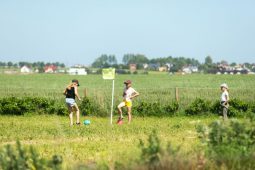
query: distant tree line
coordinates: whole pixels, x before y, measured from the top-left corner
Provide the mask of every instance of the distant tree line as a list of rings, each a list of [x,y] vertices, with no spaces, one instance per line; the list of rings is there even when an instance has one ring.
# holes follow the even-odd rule
[[[122,64],[116,64],[118,63],[116,58],[115,55],[108,55],[104,54],[99,57],[92,63],[92,67],[99,68],[114,67],[119,69],[128,68],[129,64],[136,64],[138,69],[142,69],[144,65],[144,64],[148,64],[152,66],[151,68],[152,70],[154,65],[160,66],[164,66],[167,64],[171,64],[171,69],[172,67],[173,71],[177,71],[181,68],[186,65],[200,66],[201,65],[198,60],[182,57],[177,57],[175,58],[171,56],[162,58],[158,58],[148,59],[145,55],[141,54],[126,54],[124,55],[122,60]],[[110,59],[115,59],[113,60]]]
[[[206,56],[204,61],[205,62],[201,63],[197,60],[193,58],[177,57],[172,57],[172,56],[157,58],[148,59],[145,55],[141,54],[125,54],[122,59],[122,63],[118,64],[117,60],[115,56],[116,55],[108,55],[104,54],[99,57],[92,63],[92,67],[97,68],[102,68],[113,67],[119,69],[127,69],[129,68],[129,64],[136,64],[138,69],[142,69],[144,68],[144,64],[148,64],[150,66],[149,69],[155,69],[159,67],[166,66],[166,65],[170,67],[170,72],[175,72],[180,71],[183,67],[188,66],[194,66],[198,67],[199,70],[203,70],[203,72],[207,73],[211,73],[216,71],[218,66],[221,65],[229,65],[233,67],[237,65],[238,64],[234,63],[228,64],[228,62],[223,60],[220,62],[214,63],[211,56]],[[245,67],[249,68],[251,70],[255,70],[254,65],[255,64],[248,63],[244,63]]]
[[[12,61],[6,62],[1,62],[0,60],[0,67],[7,67],[9,68],[14,67],[16,68],[25,66],[25,65],[32,68],[43,68],[48,65],[55,65],[55,66],[64,68],[65,66],[65,64],[64,63],[56,62],[51,62],[53,63],[49,62],[45,63],[46,62],[23,62],[23,61],[16,63],[10,62]]]

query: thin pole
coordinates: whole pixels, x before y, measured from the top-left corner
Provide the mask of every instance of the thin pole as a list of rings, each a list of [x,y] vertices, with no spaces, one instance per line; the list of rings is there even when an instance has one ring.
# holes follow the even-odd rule
[[[87,88],[84,88],[84,97],[87,97]]]
[[[175,88],[175,94],[176,100],[178,103],[179,99],[179,94],[178,87]]]
[[[113,111],[114,97],[114,80],[113,78],[112,87],[112,98],[111,111],[111,118],[110,122],[112,125],[113,119]]]

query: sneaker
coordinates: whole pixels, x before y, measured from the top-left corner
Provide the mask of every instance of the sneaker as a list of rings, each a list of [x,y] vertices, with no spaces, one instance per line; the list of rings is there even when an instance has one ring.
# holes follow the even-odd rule
[[[80,122],[79,122],[77,123],[76,124],[76,125],[80,125]]]
[[[123,122],[124,117],[119,117],[117,121],[117,124],[122,124]]]

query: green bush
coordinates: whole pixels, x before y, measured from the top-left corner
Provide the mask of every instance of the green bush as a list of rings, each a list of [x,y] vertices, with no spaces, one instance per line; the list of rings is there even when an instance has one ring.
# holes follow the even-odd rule
[[[254,103],[253,104],[252,103],[250,107],[251,111],[251,112],[255,113],[255,103]]]
[[[235,98],[229,101],[230,106],[231,106],[237,110],[239,111],[246,112],[248,110],[249,106],[247,103],[241,100]]]
[[[228,116],[231,117],[242,117],[245,115],[243,114],[245,113],[241,112],[232,106],[231,105],[228,109]]]
[[[184,169],[182,170],[189,169],[205,169],[205,164],[201,163],[201,159],[197,157],[194,158],[196,159],[191,159],[187,155],[180,152],[181,147],[180,146],[176,147],[174,147],[168,142],[167,146],[163,147],[156,131],[154,129],[152,133],[152,134],[149,135],[148,141],[146,144],[144,141],[140,140],[140,142],[139,146],[141,150],[141,154],[140,159],[138,165],[133,169],[141,169],[158,170],[179,169]],[[131,167],[127,168],[125,169],[131,169],[129,168]]]
[[[219,101],[215,101],[215,103],[214,101],[210,108],[210,111],[214,114],[222,115],[223,108],[222,107],[222,106]]]
[[[87,115],[102,116],[107,116],[107,111],[103,110],[94,100],[87,97],[84,97],[80,105],[80,108],[82,115]]]
[[[228,168],[225,169],[255,169],[255,164],[253,163],[255,156],[255,137],[254,139],[255,131],[255,121],[251,119],[248,121],[243,122],[235,120],[229,120],[229,122],[220,121],[216,121],[210,124],[208,128],[203,127],[198,128],[199,137],[207,144],[207,154],[208,158],[214,161],[216,165],[220,167],[224,166]]]
[[[189,107],[185,109],[185,113],[188,115],[199,115],[207,113],[210,109],[210,102],[200,98],[196,98],[194,102],[193,101]]]
[[[134,115],[145,116],[171,116],[175,114],[178,110],[179,108],[179,104],[176,102],[171,103],[164,105],[161,104],[156,102],[154,103],[144,102],[140,102],[138,105],[133,108],[133,113]]]
[[[172,102],[174,103],[170,103],[164,106],[163,109],[165,113],[164,115],[172,116],[175,115],[176,111],[177,112],[179,108],[179,103],[177,102]]]
[[[16,115],[39,114],[49,114],[64,115],[68,115],[68,110],[63,99],[63,101],[40,97],[25,97],[21,98],[13,97],[6,97],[0,99],[0,115]],[[142,101],[133,107],[132,111],[134,115],[141,116],[172,116],[176,115],[179,109],[179,105],[178,102],[170,102],[166,104],[155,102],[154,103]],[[222,114],[222,107],[218,101],[212,103],[203,99],[197,98],[188,106],[185,110],[186,115],[199,115],[211,113]],[[81,103],[77,103],[83,115],[106,116],[108,115],[109,110],[103,107],[96,101],[92,98],[84,97]],[[237,99],[230,100],[230,105],[228,115],[231,117],[236,117],[245,116],[248,110],[255,113],[255,104],[251,104],[249,105],[246,103]],[[115,114],[117,114],[117,109],[114,109]]]
[[[19,141],[17,141],[16,146],[17,147],[12,147],[11,145],[7,145],[0,149],[0,169],[6,170],[17,169],[23,170],[24,169],[38,169],[42,170],[51,169],[56,169],[54,170],[62,169],[62,157],[58,155],[54,155],[51,160],[47,160],[40,157],[39,155],[33,147],[28,148],[22,147]]]
[[[65,104],[61,102],[61,103],[56,101],[53,99],[44,98],[40,97],[25,97],[21,98],[13,97],[8,97],[4,98],[0,98],[0,104],[1,108],[0,111],[0,115],[24,115],[28,113],[31,114],[31,113],[38,114],[52,114],[65,115],[67,114],[67,110]]]

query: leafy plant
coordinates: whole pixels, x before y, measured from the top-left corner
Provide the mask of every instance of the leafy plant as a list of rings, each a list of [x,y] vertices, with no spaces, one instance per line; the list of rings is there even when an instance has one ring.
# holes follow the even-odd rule
[[[246,111],[248,110],[249,106],[247,103],[241,100],[235,98],[231,100],[230,100],[229,104],[234,108],[239,111],[247,112]]]
[[[21,98],[13,97],[8,97],[0,99],[0,106],[1,104],[0,114],[5,115],[24,115],[27,113],[32,114],[30,113],[39,114],[50,114],[65,115],[67,114],[67,110],[64,104],[56,101],[52,99],[48,99],[40,97],[25,97]]]
[[[208,101],[206,101],[200,98],[196,98],[186,110],[185,108],[185,113],[188,115],[198,115],[206,113],[210,110],[210,102]]]
[[[205,164],[204,162],[201,162],[201,158],[193,160],[188,158],[186,154],[185,158],[180,151],[181,146],[175,147],[173,147],[168,141],[168,145],[165,147],[163,147],[159,138],[157,134],[156,130],[153,130],[148,139],[148,144],[146,145],[141,139],[140,142],[139,146],[141,149],[141,155],[138,168],[136,169],[144,169],[157,170],[178,169],[191,169],[195,167],[204,168]]]
[[[63,160],[62,161],[62,157],[58,155],[54,155],[51,160],[42,159],[33,147],[27,148],[23,147],[19,141],[17,141],[16,146],[17,147],[12,147],[11,145],[7,145],[0,150],[0,169],[6,170],[11,169],[38,169],[43,170],[50,169],[54,169],[56,170],[61,169]]]
[[[163,105],[163,104],[156,102],[152,103],[146,102],[142,101],[144,102],[139,103],[139,105],[133,108],[133,113],[140,116],[169,116],[173,115],[177,112],[179,108],[179,104],[176,102],[171,103]]]
[[[142,151],[141,158],[141,159],[144,163],[148,164],[150,168],[156,167],[159,166],[160,162],[160,157],[163,153],[163,150],[161,146],[160,141],[155,130],[153,130],[152,134],[149,135],[148,144],[147,148],[142,140],[140,140],[140,147]]]
[[[84,115],[89,115],[102,116],[106,116],[107,114],[107,112],[105,110],[101,109],[100,105],[95,102],[94,100],[87,97],[84,97],[82,100],[82,101],[80,105],[81,113]]]
[[[254,156],[255,152],[255,137],[254,139],[255,131],[254,127],[255,123],[252,119],[249,121],[242,122],[235,120],[231,120],[227,123],[222,121],[216,121],[210,124],[208,128],[208,135],[206,132],[206,128],[198,128],[199,137],[206,143],[208,147],[207,152],[208,157],[214,161],[219,167],[225,166],[229,169],[254,169],[255,167],[253,163]]]

